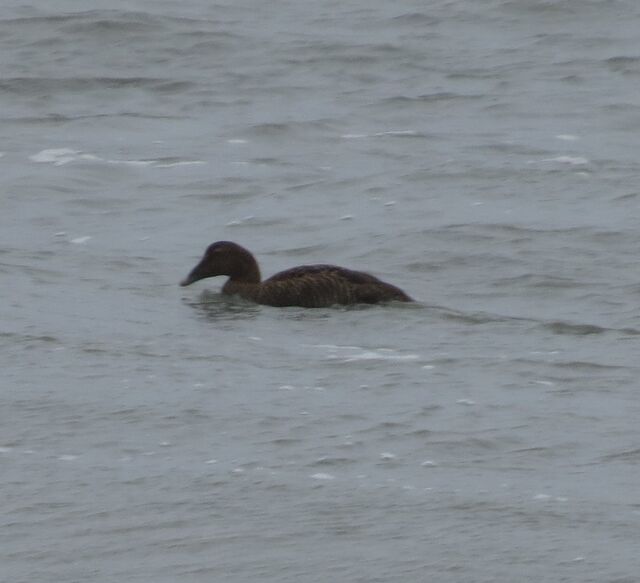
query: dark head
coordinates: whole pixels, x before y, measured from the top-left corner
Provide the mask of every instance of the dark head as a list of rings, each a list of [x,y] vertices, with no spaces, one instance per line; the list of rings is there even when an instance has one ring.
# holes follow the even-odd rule
[[[218,241],[207,248],[203,257],[200,261],[180,284],[182,286],[187,286],[201,279],[222,275],[227,275],[233,281],[252,283],[260,283],[260,274],[258,266],[252,254],[241,246],[229,241]]]

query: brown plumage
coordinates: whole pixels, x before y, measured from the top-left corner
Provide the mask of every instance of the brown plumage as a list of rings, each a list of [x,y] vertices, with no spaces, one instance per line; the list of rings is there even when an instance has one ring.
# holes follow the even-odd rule
[[[252,254],[244,248],[232,242],[220,241],[209,245],[202,259],[179,285],[186,286],[205,278],[226,274],[229,278],[222,288],[223,294],[234,294],[257,303],[274,306],[326,307],[336,304],[378,303],[395,300],[408,302],[413,300],[400,289],[368,274],[331,265],[309,265],[296,267],[278,273],[262,282],[258,265]]]

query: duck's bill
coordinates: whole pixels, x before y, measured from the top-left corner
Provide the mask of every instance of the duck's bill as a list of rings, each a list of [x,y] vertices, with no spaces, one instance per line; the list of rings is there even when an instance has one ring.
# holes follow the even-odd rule
[[[203,266],[203,261],[199,262],[180,283],[181,286],[184,287],[207,277],[205,270]]]
[[[187,277],[184,278],[180,283],[181,286],[184,287],[193,283],[197,281],[203,277],[198,271],[198,266],[196,266]]]

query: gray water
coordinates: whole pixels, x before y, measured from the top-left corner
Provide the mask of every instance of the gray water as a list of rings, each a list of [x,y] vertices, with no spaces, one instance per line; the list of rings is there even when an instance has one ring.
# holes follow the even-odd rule
[[[639,278],[640,220],[640,5],[631,0],[500,0],[308,2],[103,0],[93,2],[4,0],[0,20],[0,272],[4,290],[0,314],[0,580],[10,582],[456,582],[640,582]],[[220,296],[221,278],[177,287],[209,242],[230,239],[254,250],[265,276],[294,265],[327,262],[365,270],[396,284],[418,300],[416,304],[310,310],[256,306]]]

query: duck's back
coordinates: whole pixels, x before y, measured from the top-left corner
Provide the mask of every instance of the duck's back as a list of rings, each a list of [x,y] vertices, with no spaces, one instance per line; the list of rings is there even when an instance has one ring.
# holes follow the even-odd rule
[[[366,273],[330,265],[304,265],[280,272],[261,283],[255,300],[262,304],[280,306],[327,307],[336,304],[376,303],[395,300],[402,301],[411,301],[411,298],[398,288]]]

